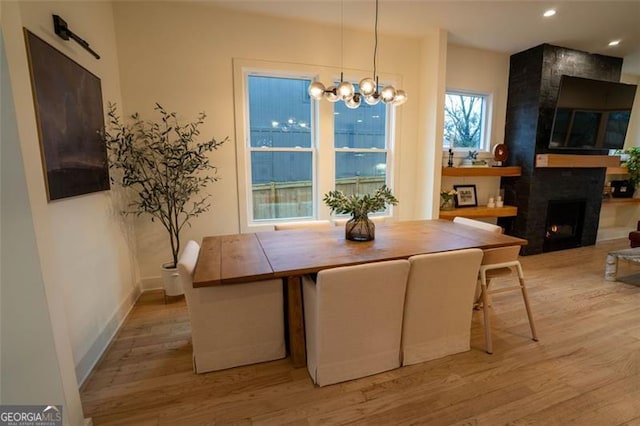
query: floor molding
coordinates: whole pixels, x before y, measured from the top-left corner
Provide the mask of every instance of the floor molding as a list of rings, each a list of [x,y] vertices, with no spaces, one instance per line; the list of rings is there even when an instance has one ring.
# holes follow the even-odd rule
[[[77,380],[79,387],[83,385],[91,373],[106,351],[116,335],[124,323],[128,315],[135,305],[142,292],[140,285],[136,285],[119,306],[113,314],[105,326],[96,338],[88,351],[75,366]]]

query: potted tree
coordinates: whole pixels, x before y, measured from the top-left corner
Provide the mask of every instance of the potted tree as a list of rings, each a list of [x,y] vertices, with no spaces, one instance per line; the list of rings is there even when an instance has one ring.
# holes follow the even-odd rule
[[[175,112],[168,112],[158,103],[154,109],[161,115],[158,122],[142,120],[138,113],[131,115],[129,124],[124,124],[116,112],[116,105],[109,102],[107,126],[104,137],[109,155],[110,168],[115,170],[110,179],[131,190],[132,198],[125,213],[150,216],[151,220],[160,222],[166,231],[172,254],[172,261],[162,265],[165,295],[178,295],[183,293],[176,270],[180,246],[180,235],[185,226],[190,224],[190,220],[210,209],[209,195],[203,191],[208,184],[218,180],[215,167],[210,162],[208,154],[228,141],[228,136],[219,141],[214,138],[198,143],[196,139],[200,134],[199,128],[204,122],[205,114],[200,112],[195,121],[180,125]]]
[[[397,205],[398,201],[392,194],[389,188],[383,185],[372,195],[368,194],[362,195],[346,195],[340,190],[331,191],[324,195],[323,200],[327,206],[331,208],[331,211],[340,214],[351,214],[352,217],[346,222],[345,229],[345,239],[353,241],[369,241],[375,239],[375,225],[368,217],[368,213],[379,211],[385,208],[387,204]]]

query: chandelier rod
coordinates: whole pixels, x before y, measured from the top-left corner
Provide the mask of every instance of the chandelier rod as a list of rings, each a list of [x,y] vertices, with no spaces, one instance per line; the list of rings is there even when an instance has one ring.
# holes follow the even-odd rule
[[[386,104],[397,106],[404,104],[407,100],[407,95],[405,91],[401,89],[396,89],[393,85],[389,84],[378,91],[378,87],[379,83],[377,73],[379,6],[379,0],[375,0],[374,44],[373,61],[373,78],[367,77],[361,80],[357,91],[352,83],[348,81],[344,81],[344,0],[341,0],[341,9],[340,13],[341,25],[341,44],[340,61],[341,65],[340,82],[337,86],[331,85],[327,88],[320,81],[314,80],[308,87],[307,92],[311,98],[317,100],[326,99],[330,102],[344,101],[346,106],[351,109],[358,108],[363,102],[371,106],[378,104],[381,101]]]
[[[378,37],[378,4],[378,0],[376,0],[375,16],[374,37],[375,43],[374,41],[374,46],[373,69],[373,77],[375,81],[376,79],[376,86],[377,84],[377,63]]]
[[[341,0],[341,81],[342,83],[342,78],[344,67],[344,0]]]

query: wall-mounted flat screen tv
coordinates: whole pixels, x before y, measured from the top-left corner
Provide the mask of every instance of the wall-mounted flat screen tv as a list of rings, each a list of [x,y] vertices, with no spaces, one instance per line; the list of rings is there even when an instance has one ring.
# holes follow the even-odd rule
[[[628,127],[637,86],[628,84],[588,79],[563,75],[561,79],[554,119],[549,146],[549,150],[570,150],[577,151],[581,150],[602,151],[623,148]]]

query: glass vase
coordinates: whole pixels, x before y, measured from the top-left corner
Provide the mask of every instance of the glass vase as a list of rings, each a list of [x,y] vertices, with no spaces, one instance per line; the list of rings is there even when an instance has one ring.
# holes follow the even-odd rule
[[[352,241],[370,241],[375,239],[375,224],[365,215],[363,216],[354,216],[346,222],[345,229],[345,239]]]
[[[455,207],[454,200],[453,198],[447,199],[443,199],[441,198],[440,206],[440,210],[453,210]]]

